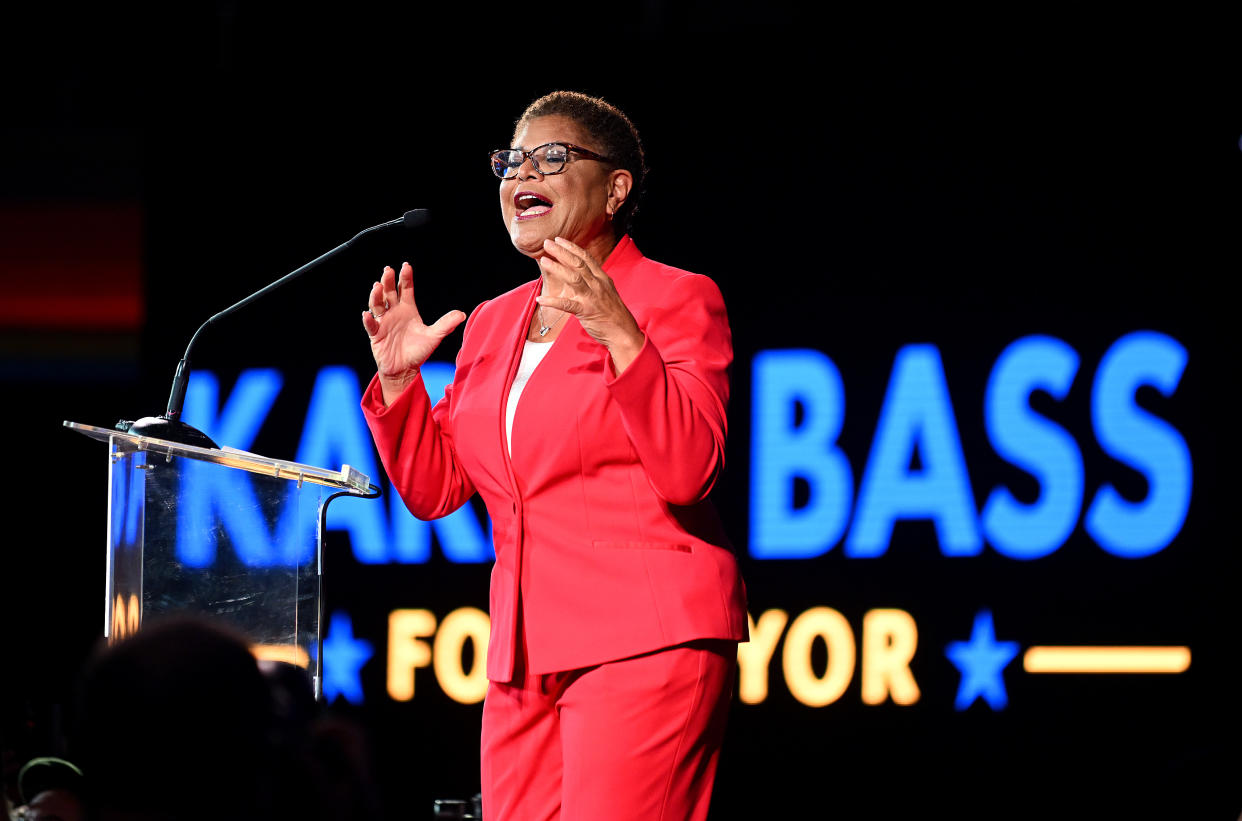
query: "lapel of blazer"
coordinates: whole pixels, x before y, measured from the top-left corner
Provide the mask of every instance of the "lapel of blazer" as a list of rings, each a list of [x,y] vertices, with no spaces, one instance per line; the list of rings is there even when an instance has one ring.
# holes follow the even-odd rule
[[[508,349],[509,358],[498,402],[500,408],[498,433],[507,474],[514,499],[520,498],[507,440],[506,415],[509,393],[519,367],[531,319],[536,307],[535,298],[541,289],[541,278],[531,283],[527,298],[519,316],[514,317],[515,325]],[[589,337],[574,316],[570,316],[548,352],[544,361],[531,377],[532,382],[539,378],[542,366],[567,357],[576,359],[579,344]],[[603,263],[604,270],[616,281],[626,282],[629,270],[644,258],[628,235],[624,235]],[[508,317],[501,317],[500,321],[508,321]]]
[[[509,358],[497,401],[500,411],[498,415],[498,434],[500,438],[501,450],[510,484],[513,497],[518,498],[518,487],[514,474],[507,440],[506,415],[509,393],[518,370],[531,318],[535,308],[535,298],[539,292],[542,279],[538,279],[529,285],[527,298],[521,310],[520,315],[514,318],[515,322],[508,348]],[[500,317],[500,322],[508,321],[508,317]]]

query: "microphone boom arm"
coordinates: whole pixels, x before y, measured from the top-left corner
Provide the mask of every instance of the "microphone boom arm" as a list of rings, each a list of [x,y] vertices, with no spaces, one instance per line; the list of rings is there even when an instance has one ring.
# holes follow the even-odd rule
[[[190,370],[190,354],[200,334],[210,325],[286,284],[352,246],[359,239],[369,233],[402,223],[408,228],[418,227],[427,222],[428,214],[424,208],[406,212],[402,217],[364,229],[347,241],[212,316],[201,325],[191,338],[184,354],[177,367],[165,414],[161,417],[148,417],[132,423],[119,422],[117,428],[145,435],[151,435],[183,443],[219,448],[208,436],[180,422]]]

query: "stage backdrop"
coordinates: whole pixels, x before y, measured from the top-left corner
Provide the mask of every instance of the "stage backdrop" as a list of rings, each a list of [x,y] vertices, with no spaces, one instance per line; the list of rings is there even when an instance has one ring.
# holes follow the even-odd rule
[[[126,66],[155,95],[117,116],[132,186],[101,184],[115,224],[142,242],[112,254],[143,283],[110,290],[124,318],[97,332],[137,347],[113,356],[109,378],[49,380],[47,355],[9,383],[56,400],[38,435],[63,418],[97,424],[159,412],[185,342],[207,316],[370,226],[420,206],[431,210],[428,227],[377,236],[203,335],[186,401],[186,418],[225,445],[328,467],[355,466],[384,490],[382,499],[334,501],[328,520],[325,692],[332,708],[366,728],[389,807],[409,818],[428,817],[431,800],[476,793],[491,546],[487,511],[477,503],[429,524],[410,517],[381,470],[357,404],[372,371],[359,315],[381,266],[411,260],[424,315],[465,310],[538,274],[508,244],[485,154],[508,144],[513,121],[530,98],[561,86],[604,95],[634,116],[653,171],[632,235],[647,256],[713,277],[727,302],[735,341],[726,471],[713,492],[747,580],[752,640],[739,649],[739,675],[715,799],[716,817],[890,817],[911,806],[1007,817],[1032,809],[1145,808],[1163,801],[1236,813],[1233,767],[1236,532],[1227,498],[1234,440],[1226,395],[1237,366],[1215,277],[1236,274],[1237,254],[1219,251],[1238,177],[1236,134],[1210,71],[1141,61],[1131,49],[1078,43],[1057,58],[1009,39],[947,55],[928,45],[851,47],[840,32],[827,45],[789,15],[765,20],[757,43],[741,19],[710,24],[650,5],[626,30],[642,47],[623,74],[592,62],[554,74],[490,52],[467,74],[450,62],[420,63],[420,82],[351,83],[366,74],[269,50],[285,19],[238,16],[227,44],[205,35],[172,83]],[[90,562],[103,531],[103,453],[85,440],[54,444],[83,501],[64,539],[82,543],[72,593],[96,597],[103,571]],[[226,521],[232,556],[203,541],[179,546],[197,561],[274,562],[280,536]],[[455,333],[424,372],[434,399],[452,379]],[[9,325],[33,335],[41,310],[31,301]],[[85,343],[68,361],[99,361],[99,349]],[[380,76],[403,65],[400,55],[378,55]],[[70,611],[95,624],[95,599]],[[357,39],[345,56],[375,56]]]

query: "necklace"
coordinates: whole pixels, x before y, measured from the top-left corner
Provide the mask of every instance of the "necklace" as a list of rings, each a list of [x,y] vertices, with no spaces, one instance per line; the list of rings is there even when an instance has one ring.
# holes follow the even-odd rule
[[[564,313],[559,317],[550,325],[546,323],[542,309],[542,306],[538,306],[537,310],[540,324],[539,333],[540,337],[544,336],[564,317]]]

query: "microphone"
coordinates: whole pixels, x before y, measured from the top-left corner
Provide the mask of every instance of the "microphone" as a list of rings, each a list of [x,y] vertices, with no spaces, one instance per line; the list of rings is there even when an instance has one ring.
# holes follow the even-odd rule
[[[121,420],[115,425],[116,429],[138,435],[162,439],[178,443],[219,450],[218,445],[205,434],[180,420],[190,371],[190,353],[199,336],[207,326],[227,316],[298,277],[349,248],[362,237],[372,232],[400,224],[407,230],[425,226],[431,217],[427,209],[415,209],[406,212],[402,217],[364,229],[349,240],[214,315],[201,325],[192,337],[177,368],[165,414],[157,417],[145,417],[132,422]]]

